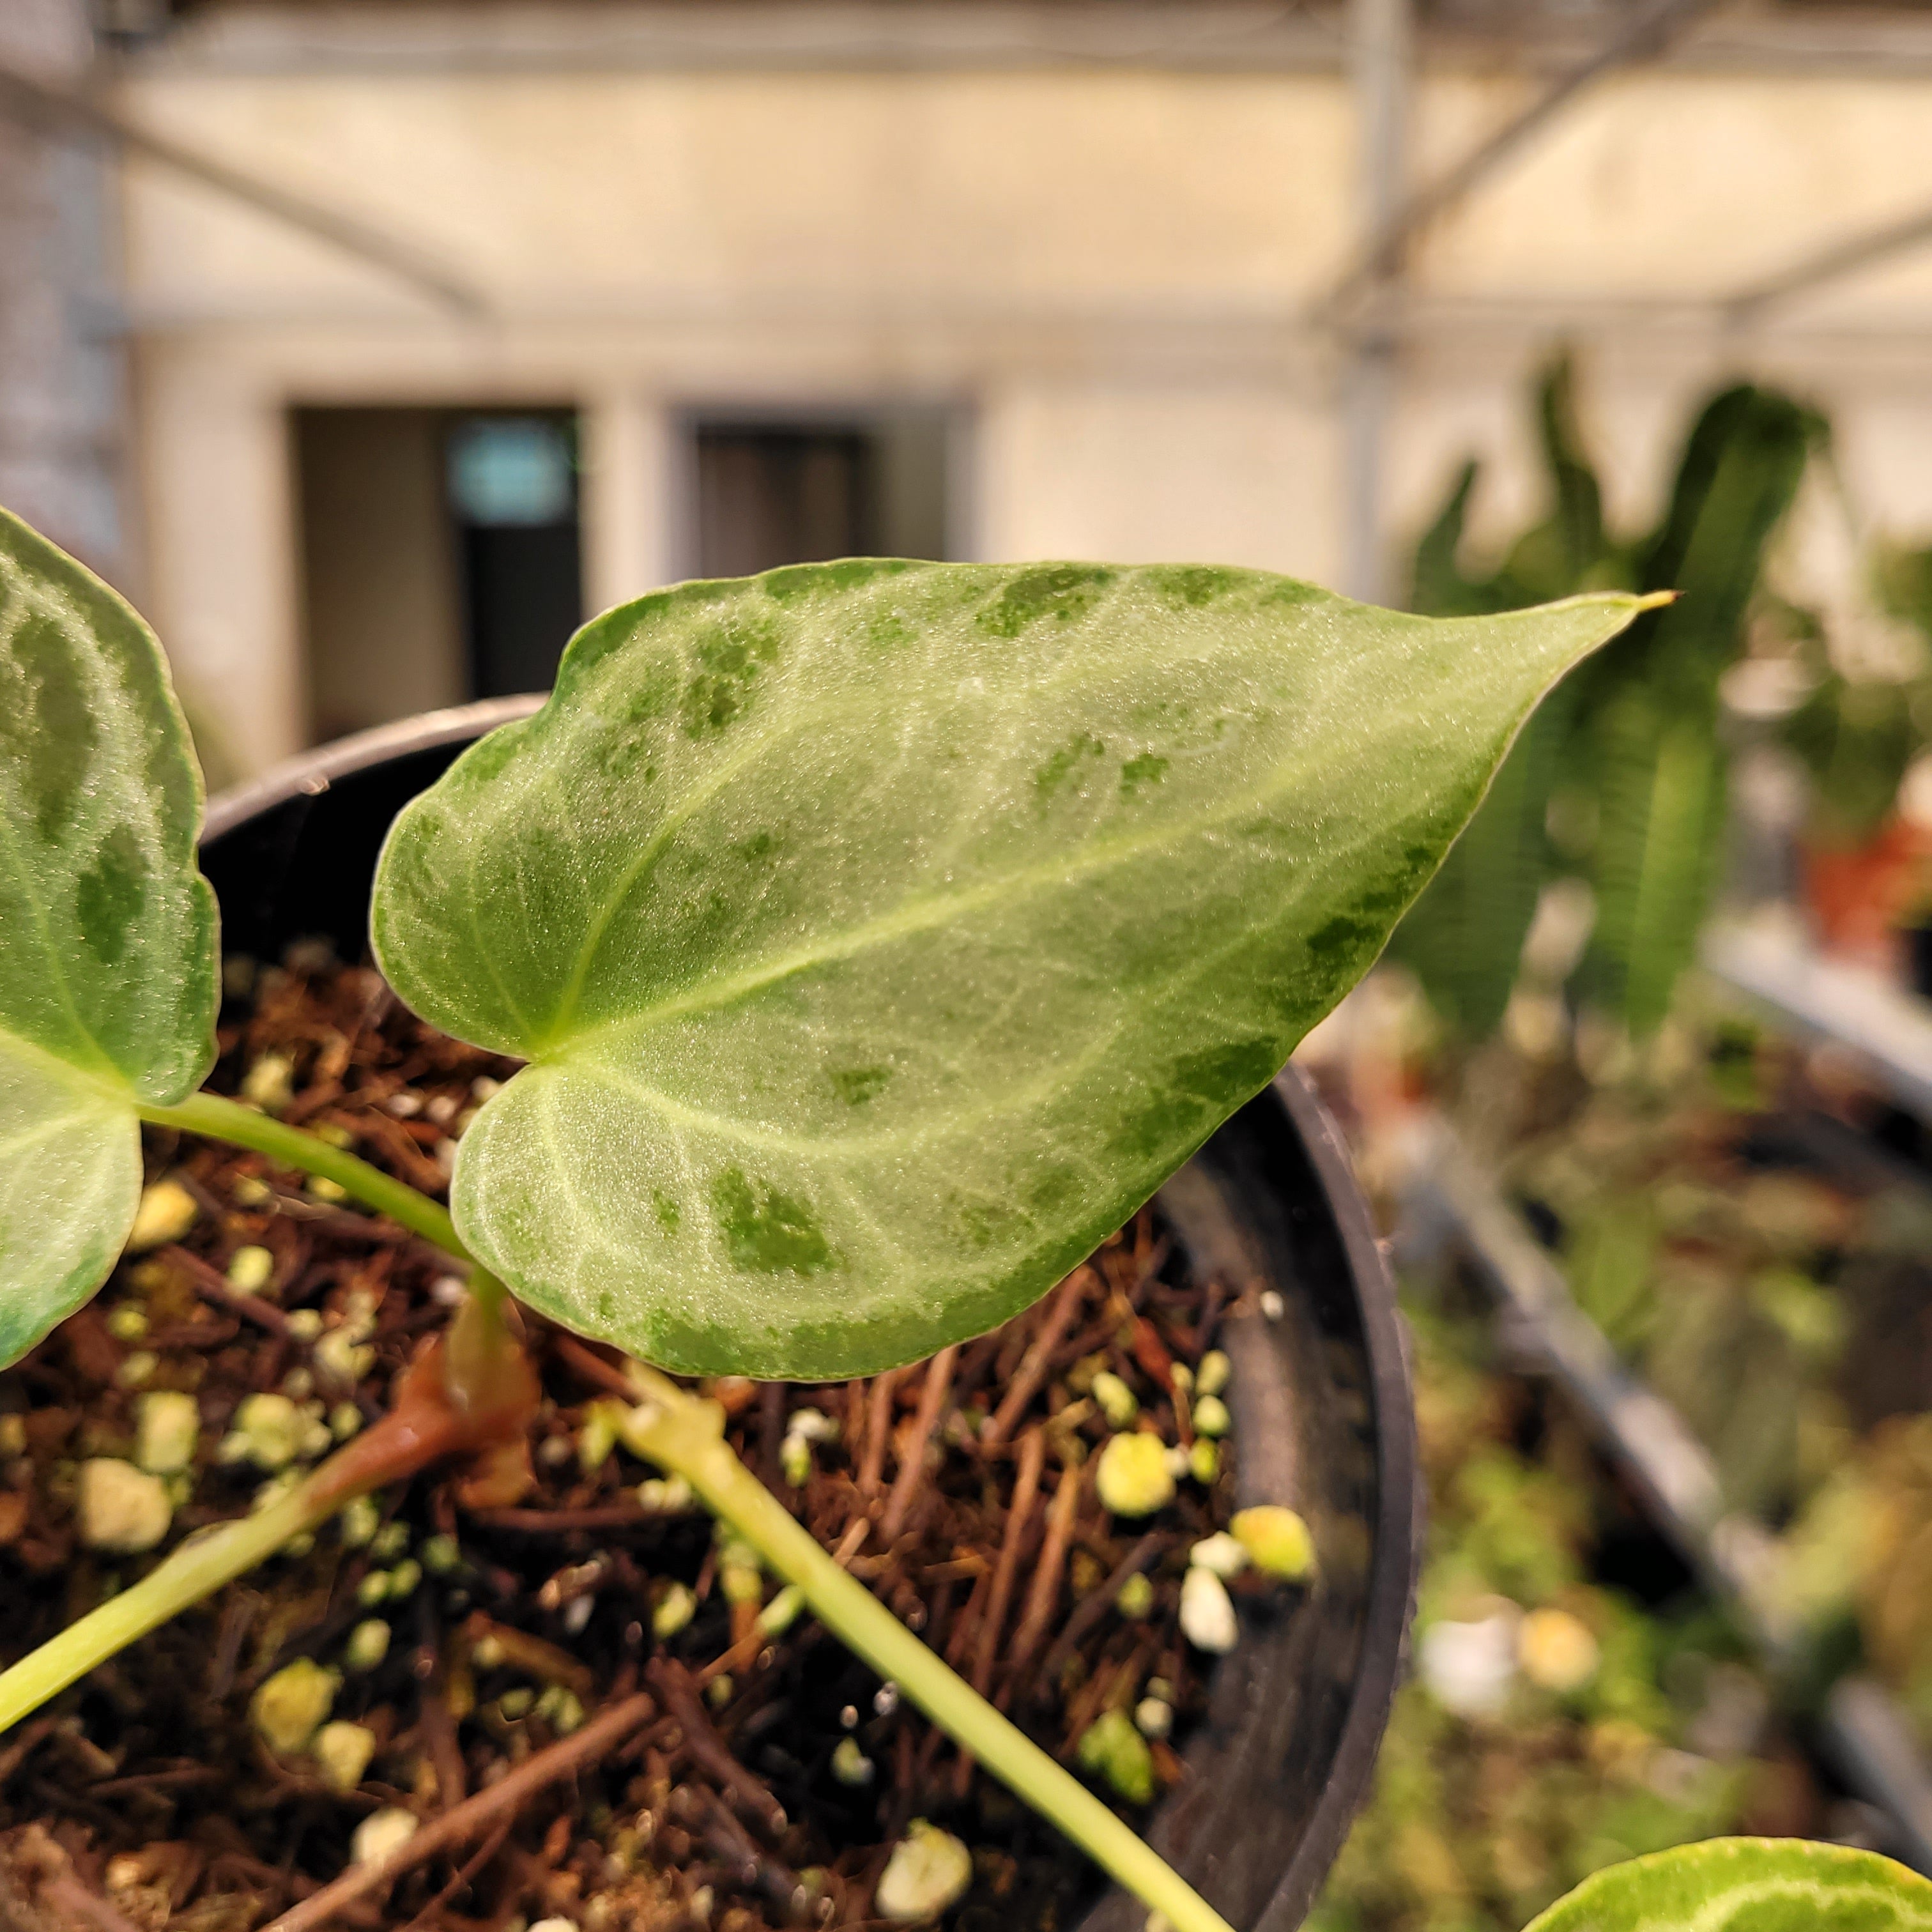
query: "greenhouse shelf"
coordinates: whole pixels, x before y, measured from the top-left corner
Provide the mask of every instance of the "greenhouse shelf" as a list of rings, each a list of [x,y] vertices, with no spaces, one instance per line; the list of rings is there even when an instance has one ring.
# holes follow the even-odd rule
[[[1856,1053],[1892,1101],[1924,1120],[1932,1120],[1932,1006],[1874,972],[1828,958],[1790,932],[1739,922],[1724,922],[1708,931],[1701,948],[1702,963],[1714,976],[1806,1035],[1837,1044]]]
[[[1775,1668],[1794,1660],[1798,1634],[1780,1607],[1774,1585],[1782,1552],[1776,1538],[1754,1518],[1724,1509],[1715,1464],[1675,1410],[1624,1367],[1600,1329],[1574,1303],[1559,1268],[1441,1117],[1427,1114],[1413,1123],[1399,1152],[1403,1179],[1400,1248],[1419,1258],[1453,1245],[1466,1256],[1498,1303],[1504,1340],[1523,1360],[1541,1366],[1563,1388],[1668,1539]],[[1932,1875],[1932,1780],[1899,1706],[1886,1688],[1863,1676],[1850,1676],[1833,1687],[1820,1724],[1820,1741],[1852,1790],[1892,1820],[1897,1856]]]

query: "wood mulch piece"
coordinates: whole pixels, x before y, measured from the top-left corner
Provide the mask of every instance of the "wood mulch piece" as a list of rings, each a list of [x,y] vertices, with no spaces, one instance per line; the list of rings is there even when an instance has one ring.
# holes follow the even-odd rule
[[[1091,1868],[806,1616],[773,1636],[724,1597],[713,1525],[619,1447],[586,1467],[582,1436],[623,1382],[616,1358],[524,1316],[546,1395],[531,1441],[538,1487],[514,1507],[463,1513],[448,1477],[434,1472],[376,1500],[374,1540],[350,1544],[334,1525],[119,1655],[0,1742],[0,1900],[44,1913],[56,1894],[116,1932],[252,1932],[341,1876],[362,1820],[398,1805],[427,1825],[642,1691],[657,1714],[592,1762],[516,1789],[514,1806],[328,1918],[335,1926],[478,1932],[559,1914],[593,1932],[754,1932],[865,1923],[890,1846],[914,1816],[944,1823],[974,1847],[977,1881],[954,1922],[966,1932],[1064,1928],[1099,1891]],[[1093,1459],[1107,1432],[1086,1389],[1100,1368],[1122,1376],[1170,1444],[1191,1439],[1171,1365],[1198,1362],[1226,1300],[1219,1284],[1192,1282],[1147,1210],[1031,1312],[924,1365],[843,1386],[714,1383],[735,1448],[854,1574],[1064,1762],[1102,1708],[1132,1706],[1164,1678],[1180,1737],[1204,1706],[1204,1667],[1178,1634],[1178,1600],[1189,1546],[1230,1514],[1233,1456],[1151,1521],[1116,1524],[1094,1496]],[[151,1131],[147,1178],[175,1174],[203,1208],[177,1245],[122,1262],[102,1296],[0,1378],[0,1659],[17,1658],[148,1568],[182,1534],[246,1510],[266,1474],[223,1459],[230,1418],[250,1393],[277,1390],[338,1430],[382,1414],[390,1383],[460,1293],[456,1268],[412,1237],[240,1150]],[[344,969],[305,945],[227,1002],[214,1088],[232,1092],[272,1054],[290,1064],[285,1117],[350,1138],[362,1156],[417,1184],[441,1181],[467,1114],[515,1064],[458,1045],[415,1020],[366,969]],[[81,1547],[72,1514],[80,1462],[131,1454],[140,1396],[163,1389],[195,1396],[201,1442],[161,1552],[128,1558]],[[249,1699],[273,1671],[302,1656],[342,1673],[332,1712],[374,1734],[368,1772],[352,1791],[332,1790],[313,1757],[275,1758],[249,1723]],[[802,1411],[822,1418],[803,1484],[784,1480],[785,1442]],[[388,1652],[373,1669],[346,1669],[350,1632],[374,1617],[389,1624]],[[242,1247],[268,1250],[269,1282],[256,1297],[237,1292],[227,1271]],[[1112,1598],[1132,1574],[1150,1580],[1153,1609],[1130,1620]],[[831,1762],[848,1738],[871,1768],[864,1784],[840,1783]],[[400,1600],[371,1601],[380,1578],[412,1564],[419,1573]]]

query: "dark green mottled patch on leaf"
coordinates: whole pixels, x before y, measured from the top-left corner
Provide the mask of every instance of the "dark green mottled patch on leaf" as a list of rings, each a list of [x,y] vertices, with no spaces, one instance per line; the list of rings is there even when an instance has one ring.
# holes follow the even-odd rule
[[[774,849],[776,842],[773,836],[769,830],[760,830],[749,838],[740,842],[736,849],[740,858],[748,862],[756,862],[768,856]]]
[[[1103,566],[1056,565],[1031,572],[1007,584],[996,598],[979,613],[976,621],[982,628],[1004,638],[1014,638],[1037,620],[1049,617],[1063,624],[1084,616],[1095,605],[1118,573]]]
[[[872,1100],[887,1084],[892,1076],[892,1069],[884,1065],[833,1070],[830,1077],[835,1091],[848,1106],[858,1107]]]
[[[1328,598],[1331,594],[1315,585],[1292,578],[1282,578],[1273,580],[1263,592],[1260,601],[1263,607],[1292,607]]]
[[[660,1189],[653,1189],[651,1196],[653,1211],[658,1226],[668,1233],[675,1233],[681,1224],[682,1215],[679,1204],[668,1193]]]
[[[766,1274],[786,1273],[811,1276],[833,1265],[833,1256],[820,1228],[807,1205],[734,1168],[724,1170],[712,1184],[712,1201],[718,1231],[730,1260],[739,1268]]]
[[[1196,1141],[1225,1114],[1230,1096],[1246,1098],[1268,1084],[1282,1064],[1277,1040],[1251,1039],[1228,1042],[1178,1057],[1156,1081],[1154,1098],[1143,1101],[1125,1119],[1112,1144],[1120,1156],[1131,1160],[1149,1159],[1164,1148]]]
[[[686,735],[698,739],[721,731],[745,712],[761,668],[778,655],[781,635],[776,626],[741,616],[730,622],[720,622],[700,635],[694,646],[698,668],[686,687],[680,710]]]
[[[93,866],[81,874],[77,887],[77,912],[82,938],[90,950],[106,964],[118,964],[127,953],[129,934],[145,908],[149,874],[145,855],[131,829],[124,825],[115,827],[104,842]]]
[[[1042,800],[1050,798],[1063,784],[1084,759],[1096,759],[1104,755],[1105,746],[1100,740],[1090,736],[1076,736],[1055,752],[1037,769],[1033,782]]]
[[[0,662],[0,754],[24,763],[28,794],[33,801],[35,828],[43,842],[52,842],[68,828],[81,788],[87,778],[99,736],[74,644],[52,619],[34,614],[21,621]]]
[[[1252,581],[1250,574],[1219,566],[1151,566],[1144,573],[1149,581],[1181,605],[1199,608]]]
[[[1382,928],[1373,921],[1353,913],[1336,916],[1310,935],[1306,943],[1310,956],[1318,962],[1348,956],[1380,935]]]
[[[1163,756],[1147,752],[1123,764],[1120,776],[1122,790],[1130,796],[1142,786],[1156,784],[1168,768],[1169,760]]]

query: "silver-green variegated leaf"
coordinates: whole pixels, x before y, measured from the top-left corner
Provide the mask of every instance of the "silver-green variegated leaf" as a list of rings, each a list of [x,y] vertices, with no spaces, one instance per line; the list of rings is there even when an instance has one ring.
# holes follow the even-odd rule
[[[874,1371],[994,1325],[1040,1294],[1276,1072],[1300,1037],[1367,966],[1473,808],[1521,721],[1554,677],[1629,620],[1633,599],[1596,597],[1498,619],[1425,620],[1358,606],[1276,575],[1206,567],[979,566],[857,560],[676,587],[607,614],[574,638],[543,710],[482,740],[397,821],[379,868],[372,929],[380,962],[401,995],[440,1028],[532,1063],[482,1108],[460,1144],[452,1200],[465,1240],[526,1300],[563,1322],[680,1370],[811,1378]]]
[[[0,510],[0,1364],[14,1358],[93,1292],[107,1274],[132,1222],[141,1183],[137,1106],[176,1103],[196,1088],[212,1061],[217,982],[213,894],[195,867],[202,784],[158,645],[144,624],[106,586],[17,519]]]
[[[1932,1880],[1871,1852],[1790,1839],[1722,1838],[1694,1843],[1611,1866],[1596,1873],[1532,1922],[1526,1932],[1932,1932]]]

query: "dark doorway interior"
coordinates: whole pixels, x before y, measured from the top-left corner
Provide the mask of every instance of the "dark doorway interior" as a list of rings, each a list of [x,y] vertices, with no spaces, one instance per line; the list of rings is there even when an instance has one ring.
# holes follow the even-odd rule
[[[302,408],[292,422],[311,740],[317,742],[466,699],[548,688],[563,645],[583,617],[576,417],[564,409],[383,408]]]
[[[549,688],[564,644],[584,620],[575,419],[562,413],[465,416],[451,421],[445,436],[448,493],[459,550],[464,622],[472,695],[487,698]]]
[[[693,422],[693,572],[701,577],[741,576],[782,566],[853,555],[891,555],[943,560],[951,548],[947,524],[948,417],[939,410],[882,409],[833,417],[700,414]]]

